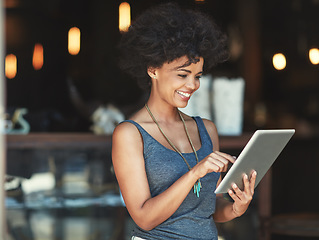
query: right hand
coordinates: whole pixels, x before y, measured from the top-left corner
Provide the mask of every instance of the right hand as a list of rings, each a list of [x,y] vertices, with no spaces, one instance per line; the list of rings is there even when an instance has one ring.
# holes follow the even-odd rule
[[[226,172],[228,168],[229,162],[233,163],[235,162],[235,158],[228,154],[217,151],[214,151],[197,164],[193,169],[194,170],[196,175],[200,178],[204,177],[207,173],[214,172]]]

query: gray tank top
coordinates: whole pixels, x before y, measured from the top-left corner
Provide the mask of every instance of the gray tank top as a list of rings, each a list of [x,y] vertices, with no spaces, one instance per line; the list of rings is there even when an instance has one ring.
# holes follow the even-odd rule
[[[216,196],[214,192],[220,173],[210,173],[201,179],[202,187],[199,198],[191,191],[180,206],[172,216],[162,223],[150,231],[146,231],[136,226],[133,231],[132,235],[146,239],[167,239],[218,240],[217,230],[212,215],[215,211],[215,206]],[[137,123],[131,120],[124,121],[129,122],[135,125],[138,129],[143,139],[144,149],[145,168],[149,184],[152,197],[156,196],[164,191],[183,175],[189,171],[187,166],[179,154],[172,150],[165,147],[156,140]],[[193,117],[197,125],[201,141],[201,148],[197,151],[198,157],[200,161],[213,151],[212,142],[201,118],[199,117]],[[196,163],[196,159],[194,153],[182,153],[192,168]]]

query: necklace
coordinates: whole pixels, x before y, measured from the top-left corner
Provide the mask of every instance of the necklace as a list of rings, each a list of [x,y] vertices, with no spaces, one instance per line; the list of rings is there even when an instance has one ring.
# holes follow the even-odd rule
[[[162,134],[167,141],[170,145],[182,158],[186,164],[189,170],[191,170],[191,168],[189,164],[185,158],[182,154],[169,139],[164,132],[158,123],[156,119],[150,110],[147,104],[145,104],[145,107],[147,110],[152,119],[155,123]],[[187,129],[186,124],[182,115],[178,109],[178,111],[179,115],[183,123],[186,134],[191,146],[196,158],[196,162],[198,163],[199,162],[198,158],[197,153],[192,142]],[[200,179],[198,179],[193,188],[195,194],[199,197],[199,193],[202,186],[201,185]]]

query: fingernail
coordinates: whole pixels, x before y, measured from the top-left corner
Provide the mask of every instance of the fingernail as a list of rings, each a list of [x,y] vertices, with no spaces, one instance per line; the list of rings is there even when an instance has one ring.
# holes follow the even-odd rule
[[[248,175],[246,174],[244,174],[244,178],[247,179],[248,179]]]
[[[233,184],[233,188],[236,189],[237,187],[237,185],[235,184]]]

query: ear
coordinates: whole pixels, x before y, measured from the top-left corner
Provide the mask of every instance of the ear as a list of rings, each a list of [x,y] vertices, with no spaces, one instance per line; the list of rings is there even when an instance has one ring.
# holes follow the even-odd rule
[[[156,73],[156,68],[152,67],[148,67],[147,70],[148,75],[153,79],[156,79],[157,78]]]

